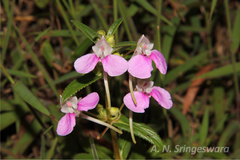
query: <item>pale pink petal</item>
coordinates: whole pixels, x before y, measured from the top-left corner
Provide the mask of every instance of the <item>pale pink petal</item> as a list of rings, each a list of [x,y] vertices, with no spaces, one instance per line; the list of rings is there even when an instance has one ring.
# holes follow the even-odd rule
[[[142,43],[149,44],[150,42],[143,34],[138,41],[137,44],[137,46],[141,44]]]
[[[129,66],[128,71],[132,76],[143,79],[151,77],[151,71],[153,70],[152,66],[152,62],[151,59],[142,55],[135,55],[137,56],[133,56],[129,61]]]
[[[61,136],[63,136],[67,135],[72,132],[75,125],[76,125],[75,114],[76,113],[68,113],[66,114],[62,117],[58,123],[57,130],[57,134]]]
[[[99,95],[95,92],[88,94],[87,96],[81,99],[78,103],[78,109],[76,110],[83,111],[87,111],[92,109],[95,108],[99,101]]]
[[[156,66],[157,69],[158,67],[158,69],[162,74],[166,74],[167,70],[167,64],[165,59],[163,55],[157,50],[153,50],[151,53],[150,58],[155,62]]]
[[[116,55],[109,55],[107,56],[101,60],[102,62],[103,67],[104,71],[108,73],[109,76],[118,76],[122,74],[127,71],[128,67],[128,63],[125,59],[120,56]]]
[[[173,103],[171,99],[171,96],[169,92],[162,88],[154,86],[152,89],[152,92],[150,94],[161,106],[167,109],[170,109],[172,107]]]
[[[92,53],[88,54],[87,54],[79,58],[74,62],[74,66],[75,70],[79,73],[88,73],[93,70],[100,59],[101,58],[98,58],[96,54]]]
[[[139,113],[144,113],[146,108],[150,107],[149,106],[149,96],[146,95],[141,92],[135,91],[134,90],[134,95],[137,102],[137,105],[135,105],[135,104],[130,93],[126,94],[123,100],[125,105],[126,105],[126,107],[134,112]]]
[[[109,44],[104,37],[103,35],[102,37],[92,48],[95,54],[99,57],[103,58],[107,56],[108,55],[110,55],[113,50],[113,49]]]

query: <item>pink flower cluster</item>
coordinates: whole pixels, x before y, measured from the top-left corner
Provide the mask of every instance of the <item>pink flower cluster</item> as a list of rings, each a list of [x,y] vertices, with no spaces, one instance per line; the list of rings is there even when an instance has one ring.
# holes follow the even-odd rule
[[[88,94],[87,96],[83,98],[78,100],[76,96],[69,98],[66,102],[62,104],[61,102],[61,98],[60,96],[61,112],[66,113],[60,120],[58,123],[57,130],[57,134],[63,136],[67,135],[72,132],[74,127],[76,124],[75,116],[76,117],[78,117],[82,110],[83,111],[87,111],[95,108],[98,103],[99,99],[99,95],[95,92]]]
[[[152,50],[153,46],[153,43],[149,43],[151,42],[143,35],[142,36],[138,41],[136,49],[132,57],[129,61],[129,65],[128,72],[133,76],[137,78],[139,78],[138,83],[136,87],[137,91],[134,91],[134,96],[136,100],[137,104],[135,104],[130,93],[129,93],[125,96],[123,100],[125,104],[128,108],[134,112],[139,113],[144,113],[145,109],[149,107],[149,99],[151,96],[163,107],[167,109],[171,108],[173,103],[170,96],[169,92],[164,89],[160,87],[153,86],[153,82],[149,79],[151,76],[151,71],[153,70],[152,63],[152,59],[155,63],[156,67],[162,74],[166,74],[167,70],[167,65],[166,61],[164,57],[160,52],[156,50]]]
[[[130,93],[129,93],[122,99],[127,107],[134,112],[139,113],[144,113],[145,109],[149,107],[149,100],[151,96],[163,107],[167,109],[171,108],[173,104],[169,92],[162,88],[154,86],[152,81],[150,81],[151,73],[153,69],[152,65],[152,61],[155,61],[156,67],[162,74],[166,74],[167,68],[167,64],[165,59],[163,55],[158,51],[153,49],[153,45],[143,34],[138,41],[136,49],[132,57],[128,62],[121,56],[112,54],[113,49],[106,40],[103,36],[92,48],[93,52],[85,55],[79,58],[75,61],[74,66],[75,70],[80,73],[89,73],[94,69],[98,62],[102,63],[103,69],[109,76],[118,76],[124,73],[128,70],[130,74],[138,79],[138,83],[136,86],[136,90],[133,94],[138,104],[135,104]],[[57,128],[57,134],[63,136],[71,133],[76,123],[75,117],[79,115],[81,111],[87,111],[91,109],[95,108],[99,101],[99,97],[97,93],[92,93],[80,100],[77,99],[77,97],[72,97],[67,101],[61,105],[61,111],[67,114],[60,119]]]

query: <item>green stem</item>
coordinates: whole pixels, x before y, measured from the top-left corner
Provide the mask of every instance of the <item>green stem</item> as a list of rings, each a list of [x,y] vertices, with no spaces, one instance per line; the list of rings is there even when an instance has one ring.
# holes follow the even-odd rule
[[[104,79],[104,83],[106,94],[107,100],[107,104],[106,107],[107,105],[106,109],[109,110],[111,107],[110,93],[109,89],[108,80],[108,76],[106,72],[104,71],[103,73],[104,77],[103,75]]]
[[[134,95],[133,90],[132,80],[132,76],[129,72],[129,87],[132,98],[135,104],[136,106],[137,104],[137,102]]]
[[[114,22],[117,21],[118,17],[117,3],[117,0],[114,0],[113,2],[113,6],[114,18]],[[115,34],[115,44],[118,44],[118,31],[116,31]]]
[[[110,130],[111,135],[112,139],[113,147],[114,151],[115,159],[119,159],[121,158],[120,156],[118,144],[117,137],[117,135],[115,131],[117,131],[117,132],[122,134],[121,130],[120,132],[118,132],[119,130],[111,125],[109,125],[108,122],[106,126],[114,130]],[[109,117],[110,112],[109,112],[111,108],[111,103],[110,94],[108,82],[108,78],[107,80],[108,76],[107,74],[105,71],[103,72],[104,82],[106,92],[107,106],[106,104],[107,117]]]
[[[119,148],[117,139],[117,135],[115,131],[111,130],[110,129],[112,139],[113,147],[115,158],[116,159],[121,159],[119,151]]]
[[[234,51],[231,47],[230,52],[231,56],[230,56],[231,58],[233,70],[234,86],[236,94],[236,98],[237,110],[236,108],[237,114],[236,114],[237,116],[238,121],[239,119],[239,106],[240,100],[239,87],[237,74],[236,67],[236,61],[234,55],[235,57],[234,52]],[[232,38],[233,34],[232,36],[231,24],[229,10],[228,2],[229,1],[225,0],[224,3],[227,21],[228,29],[228,33],[231,38]]]
[[[83,118],[88,120],[99,124],[107,127],[121,134],[122,134],[122,131],[121,131],[113,126],[107,123],[102,121],[89,116],[82,113],[79,115]]]
[[[134,135],[132,122],[133,118],[133,113],[130,109],[129,112],[129,123],[131,136],[133,143],[136,144],[136,141]]]
[[[15,84],[14,80],[12,78],[6,70],[2,64],[3,63],[0,63],[0,67],[2,71],[6,76],[12,84]]]

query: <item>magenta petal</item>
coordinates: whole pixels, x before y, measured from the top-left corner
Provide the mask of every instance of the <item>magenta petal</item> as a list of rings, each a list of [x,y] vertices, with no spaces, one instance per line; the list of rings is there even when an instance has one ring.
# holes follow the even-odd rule
[[[157,50],[153,50],[151,53],[150,58],[155,62],[156,66],[157,69],[158,67],[158,69],[162,74],[166,74],[167,70],[167,64],[165,59],[163,55]]]
[[[128,70],[131,75],[135,77],[143,79],[151,77],[151,71],[153,70],[152,66],[152,62],[151,59],[142,55],[135,55],[137,56],[133,56],[129,61],[129,66]]]
[[[98,103],[99,99],[99,95],[95,92],[88,94],[87,96],[81,99],[78,103],[78,109],[76,110],[83,111],[87,111],[92,109],[95,108]]]
[[[63,136],[67,135],[72,132],[75,125],[76,125],[75,114],[76,113],[68,113],[66,114],[62,117],[58,123],[57,130],[57,134],[61,136]]]
[[[152,89],[152,92],[150,94],[161,106],[167,109],[170,109],[172,107],[173,103],[171,99],[171,96],[169,92],[162,88],[154,86]]]
[[[91,54],[87,54],[79,58],[74,62],[74,66],[75,70],[79,73],[88,73],[94,69],[100,58],[98,58],[96,54],[90,53]]]
[[[116,55],[109,55],[107,56],[101,60],[102,62],[104,71],[108,73],[109,76],[118,76],[122,74],[127,71],[128,67],[128,63],[125,59],[120,56]]]
[[[137,102],[137,105],[135,105],[135,104],[130,93],[126,94],[123,100],[125,104],[127,107],[128,108],[134,112],[139,113],[144,113],[146,108],[150,107],[149,106],[149,97],[141,92],[137,91],[134,91],[134,95]]]

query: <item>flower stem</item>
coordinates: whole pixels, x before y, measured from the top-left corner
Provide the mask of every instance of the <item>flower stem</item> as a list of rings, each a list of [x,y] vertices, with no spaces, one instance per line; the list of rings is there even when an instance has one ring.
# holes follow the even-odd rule
[[[132,118],[133,120],[133,114],[131,110],[129,110],[129,123],[131,136],[133,143],[136,144],[136,142],[133,131]]]
[[[81,114],[80,113],[81,117],[88,120],[99,124],[110,128],[115,131],[121,134],[122,134],[122,131],[121,131],[113,126],[107,123],[102,121],[89,116],[82,113]]]
[[[110,93],[109,89],[108,80],[108,76],[106,72],[104,71],[103,73],[104,77],[104,84],[106,93],[107,101],[107,106],[106,104],[107,108],[106,106],[107,112],[111,107]]]
[[[115,159],[121,159],[119,151],[118,143],[117,139],[117,135],[115,131],[116,131],[121,134],[122,134],[122,132],[116,128],[111,125],[107,123],[107,125],[104,125],[110,128],[111,129],[110,132],[111,134],[113,147],[114,151]],[[111,117],[108,115],[110,114],[111,104],[110,94],[107,76],[108,76],[106,72],[105,71],[103,72],[104,82],[106,93],[106,99],[107,103],[106,105],[107,117]],[[106,130],[107,132],[107,129]]]
[[[111,130],[110,129],[112,139],[113,147],[115,158],[116,159],[121,159],[119,151],[119,148],[117,139],[117,135],[115,131]]]
[[[137,102],[134,95],[133,90],[132,80],[132,76],[129,72],[129,87],[132,98],[135,104],[136,106],[137,104]]]

